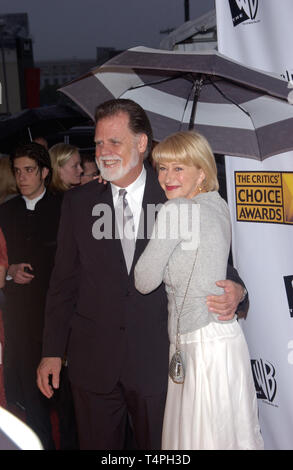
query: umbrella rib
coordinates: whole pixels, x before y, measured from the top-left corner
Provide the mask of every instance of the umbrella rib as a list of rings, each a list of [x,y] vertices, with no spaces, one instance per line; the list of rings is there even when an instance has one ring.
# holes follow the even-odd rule
[[[29,137],[31,142],[33,141],[31,132],[30,127],[27,128],[28,130]]]
[[[63,128],[63,130],[66,130],[66,128],[59,119],[58,121],[57,119],[57,121],[61,128]]]
[[[168,77],[163,79],[157,80],[139,85],[130,87],[129,90],[133,90],[141,88],[148,86],[156,85],[170,81],[180,78],[185,77],[186,77],[190,74],[184,73],[180,74],[178,74],[172,77]]]
[[[216,85],[215,84],[211,78],[210,76],[209,78],[210,82],[216,89],[224,98],[232,103],[236,106],[248,116],[251,120],[253,123],[253,120],[251,114],[240,105],[233,100],[233,99],[229,97]],[[261,148],[258,135],[256,132],[256,136],[257,144],[259,149]]]
[[[228,101],[229,101],[239,108],[242,111],[248,116],[251,118],[251,117],[250,113],[246,110],[240,105],[231,98],[226,95],[213,81],[213,80],[210,79],[210,82],[215,89]]]
[[[184,116],[189,102],[189,100],[195,88],[196,84],[195,80],[192,84],[190,91],[186,100],[185,106],[183,112],[180,125],[180,130],[181,130],[183,123]]]

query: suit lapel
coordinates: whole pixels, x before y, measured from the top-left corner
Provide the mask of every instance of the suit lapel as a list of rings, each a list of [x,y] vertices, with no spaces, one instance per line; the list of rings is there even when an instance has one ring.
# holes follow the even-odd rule
[[[115,213],[113,202],[112,192],[110,182],[104,188],[102,192],[97,198],[97,204],[104,204],[108,206],[110,210],[111,218],[112,241],[111,246],[111,251],[114,251],[110,254],[115,259],[120,259],[122,256],[123,260],[124,260],[124,256],[118,230],[116,226],[116,222]],[[127,272],[125,261],[124,263],[126,272]]]

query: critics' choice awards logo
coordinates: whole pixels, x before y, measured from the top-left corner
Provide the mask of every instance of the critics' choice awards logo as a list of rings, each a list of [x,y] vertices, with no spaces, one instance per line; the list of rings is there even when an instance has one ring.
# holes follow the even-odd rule
[[[268,400],[271,404],[275,397],[277,390],[277,384],[275,376],[275,368],[272,363],[262,359],[257,360],[251,360],[252,371],[256,390],[258,400],[259,399],[263,399]]]
[[[258,10],[258,0],[229,0],[232,18],[234,27],[244,22],[249,20],[254,21],[256,18]]]
[[[240,222],[249,222],[272,223],[293,225],[293,172],[250,172],[240,171],[234,173],[235,179],[236,219]]]

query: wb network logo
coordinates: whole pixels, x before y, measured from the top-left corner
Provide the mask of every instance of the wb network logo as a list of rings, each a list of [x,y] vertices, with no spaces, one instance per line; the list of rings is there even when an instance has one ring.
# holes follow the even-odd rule
[[[284,280],[287,297],[288,300],[289,310],[290,315],[293,319],[293,275],[289,275],[291,276],[284,276]]]
[[[256,390],[258,400],[259,399],[263,399],[268,400],[271,404],[275,397],[277,390],[277,383],[275,377],[275,367],[269,362],[261,359],[259,360],[251,360],[252,371]]]
[[[257,14],[258,8],[258,0],[229,0],[232,18],[234,27],[248,20],[255,20]]]

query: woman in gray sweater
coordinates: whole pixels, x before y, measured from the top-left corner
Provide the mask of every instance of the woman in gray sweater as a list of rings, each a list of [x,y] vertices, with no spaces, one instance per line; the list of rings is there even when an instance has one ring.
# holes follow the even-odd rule
[[[223,323],[207,308],[206,297],[211,293],[218,295],[222,289],[215,284],[217,280],[225,278],[231,239],[230,219],[228,206],[218,193],[217,170],[214,157],[206,139],[197,133],[180,132],[170,136],[154,148],[153,157],[157,165],[160,183],[168,199],[159,212],[150,241],[135,268],[135,286],[143,295],[151,292],[164,282],[168,298],[170,351],[170,361],[174,365],[174,352],[179,360],[170,370],[162,440],[162,449],[219,449],[223,450],[250,449],[264,449],[257,416],[257,400],[250,365],[249,353],[243,333],[236,319]],[[174,367],[179,376],[174,378]]]

